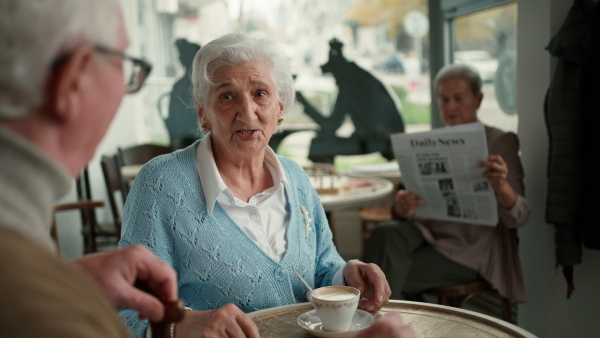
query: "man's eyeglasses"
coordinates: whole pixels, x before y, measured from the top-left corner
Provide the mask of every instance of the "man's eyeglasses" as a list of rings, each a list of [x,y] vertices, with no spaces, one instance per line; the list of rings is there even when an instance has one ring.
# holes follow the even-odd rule
[[[129,56],[120,51],[99,45],[94,45],[94,48],[97,52],[105,54],[118,56],[124,59],[123,68],[125,83],[125,93],[135,93],[140,90],[145,80],[148,76],[152,68],[151,64],[147,61]],[[54,61],[52,65],[54,68],[58,67],[69,58],[70,54],[66,54],[61,56]]]
[[[118,56],[124,59],[123,67],[125,82],[126,93],[135,93],[139,91],[152,68],[151,64],[144,60],[126,55],[122,52],[102,46],[95,45],[94,48],[97,52]]]

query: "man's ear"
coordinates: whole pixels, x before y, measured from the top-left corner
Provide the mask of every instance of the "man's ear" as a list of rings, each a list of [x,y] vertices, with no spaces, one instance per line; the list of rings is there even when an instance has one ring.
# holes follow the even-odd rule
[[[483,99],[483,94],[481,91],[476,97],[477,103],[477,107],[475,108],[479,109]]]
[[[89,85],[94,76],[91,72],[92,68],[90,66],[94,53],[92,47],[88,46],[82,46],[75,49],[68,57],[65,61],[52,70],[51,77],[48,86],[48,97],[49,111],[58,119],[66,119],[82,112],[82,101],[84,98],[85,90]]]

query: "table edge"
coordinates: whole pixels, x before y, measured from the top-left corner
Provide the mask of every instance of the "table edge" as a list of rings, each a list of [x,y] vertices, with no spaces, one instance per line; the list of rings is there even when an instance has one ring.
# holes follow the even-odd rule
[[[395,300],[390,300],[388,304],[382,309],[385,313],[386,308],[398,308],[408,306],[413,306],[420,309],[427,308],[431,308],[443,312],[454,314],[459,313],[467,317],[476,318],[483,321],[486,324],[504,331],[509,330],[513,332],[506,332],[525,338],[538,338],[535,335],[513,324],[491,316],[460,308],[451,307],[443,305],[418,302]],[[308,312],[312,306],[309,302],[305,302],[260,310],[248,313],[248,316],[252,319],[258,319],[264,316],[270,316],[304,307],[307,307]]]

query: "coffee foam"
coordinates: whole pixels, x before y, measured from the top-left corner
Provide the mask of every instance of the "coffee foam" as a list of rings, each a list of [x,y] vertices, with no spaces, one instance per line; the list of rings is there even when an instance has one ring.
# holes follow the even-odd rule
[[[349,300],[356,297],[358,295],[351,289],[340,287],[327,287],[321,288],[316,290],[312,295],[315,299],[323,300],[338,301]]]
[[[343,300],[347,300],[351,299],[355,297],[355,295],[350,293],[347,293],[343,294],[327,294],[323,295],[319,294],[318,296],[314,297],[315,298],[322,300],[337,300],[335,301]]]

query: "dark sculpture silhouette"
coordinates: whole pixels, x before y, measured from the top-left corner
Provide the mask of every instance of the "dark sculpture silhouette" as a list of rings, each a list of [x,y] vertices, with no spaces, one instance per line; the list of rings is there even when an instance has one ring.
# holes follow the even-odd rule
[[[192,86],[189,74],[195,54],[201,47],[197,44],[188,42],[186,39],[178,39],[175,43],[179,52],[179,59],[185,70],[184,75],[174,84],[170,93],[168,116],[164,121],[172,144],[175,144],[177,148],[183,148],[191,144],[199,137],[198,132],[199,129],[197,113],[193,103],[193,97],[191,91]]]
[[[321,127],[316,136],[312,141],[309,152],[309,159],[316,162],[327,162],[332,163],[335,155],[348,155],[365,154],[379,151],[385,157],[391,160],[394,156],[389,135],[393,133],[404,132],[404,125],[399,109],[391,96],[382,83],[371,74],[352,62],[346,60],[342,54],[343,44],[335,38],[330,41],[329,61],[321,67],[323,73],[331,73],[335,78],[339,91],[333,111],[330,116],[326,117],[310,104],[300,92],[296,93],[298,101],[304,106],[304,111]],[[335,135],[336,131],[342,124],[348,114],[355,127],[355,132],[348,138],[341,138]]]

